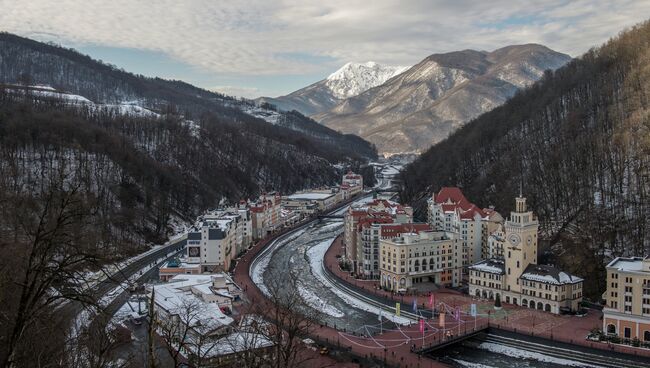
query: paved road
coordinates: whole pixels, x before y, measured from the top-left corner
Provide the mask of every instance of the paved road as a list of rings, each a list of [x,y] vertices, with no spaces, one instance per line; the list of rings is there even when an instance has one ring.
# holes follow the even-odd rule
[[[162,247],[144,256],[119,270],[114,272],[105,279],[96,285],[92,294],[93,299],[98,301],[122,283],[139,272],[148,265],[153,263],[160,258],[165,257],[168,259],[177,255],[183,250],[186,240],[179,240]],[[84,307],[82,303],[75,301],[71,301],[61,308],[61,312],[72,317],[73,324],[77,315],[83,311]],[[126,289],[118,295],[106,306],[104,310],[111,315],[116,312],[120,305],[125,301],[128,296]],[[154,268],[137,277],[137,281],[146,280],[157,270]]]

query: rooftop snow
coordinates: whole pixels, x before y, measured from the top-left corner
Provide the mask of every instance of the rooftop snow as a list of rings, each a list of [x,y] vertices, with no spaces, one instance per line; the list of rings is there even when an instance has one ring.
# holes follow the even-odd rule
[[[308,192],[306,193],[302,193],[290,195],[286,197],[287,199],[300,200],[321,200],[329,198],[335,195],[335,193],[324,193]]]
[[[615,268],[619,271],[630,272],[641,272],[643,269],[643,258],[639,257],[633,257],[629,258],[625,257],[618,257],[607,265],[607,268]]]

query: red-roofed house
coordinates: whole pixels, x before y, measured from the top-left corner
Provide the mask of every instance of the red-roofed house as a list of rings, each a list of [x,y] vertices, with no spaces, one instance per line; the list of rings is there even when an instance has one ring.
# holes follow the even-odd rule
[[[344,231],[345,255],[348,260],[352,262],[353,270],[358,276],[365,278],[379,278],[379,229],[381,224],[400,223],[412,223],[412,207],[403,206],[395,202],[376,199],[370,202],[357,206],[351,206],[345,214],[344,219],[345,226]]]
[[[351,172],[353,171],[349,171],[344,176],[343,174],[341,189],[345,190],[346,194],[350,197],[359,193],[363,190],[363,178],[361,175]],[[345,189],[342,188],[345,186]]]
[[[485,258],[488,252],[488,239],[490,234],[497,230],[499,224],[503,222],[503,217],[492,208],[482,209],[469,201],[458,187],[444,187],[428,200],[428,221],[434,229],[441,230],[455,234],[461,240],[462,254],[462,266],[468,266]]]

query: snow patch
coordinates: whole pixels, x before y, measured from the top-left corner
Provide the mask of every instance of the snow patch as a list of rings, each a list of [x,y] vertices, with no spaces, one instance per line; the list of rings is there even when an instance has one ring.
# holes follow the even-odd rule
[[[405,66],[392,66],[380,64],[370,61],[365,63],[348,63],[327,77],[326,85],[336,98],[343,99],[355,96],[369,89],[380,85],[396,75],[400,74],[410,68]]]
[[[356,298],[340,290],[325,277],[324,272],[323,260],[326,252],[334,240],[336,238],[330,238],[319,243],[308,250],[307,254],[312,272],[321,283],[328,288],[348,304],[354,307],[374,314],[379,315],[381,309]],[[402,325],[408,325],[412,322],[409,318],[400,317],[382,311],[381,313],[383,317],[395,323]]]
[[[600,367],[591,364],[583,363],[567,359],[553,357],[538,353],[498,344],[495,343],[485,342],[479,345],[479,349],[486,350],[495,353],[501,354],[512,357],[528,359],[533,359],[542,362],[557,364],[564,366],[579,367],[587,367],[591,368],[596,367]]]

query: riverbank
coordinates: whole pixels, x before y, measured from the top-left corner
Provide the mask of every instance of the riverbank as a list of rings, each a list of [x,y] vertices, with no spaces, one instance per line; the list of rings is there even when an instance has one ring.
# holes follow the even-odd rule
[[[397,346],[373,344],[369,346],[364,342],[357,340],[353,335],[349,335],[327,325],[317,325],[311,329],[310,336],[313,340],[330,346],[334,349],[346,352],[358,358],[357,360],[381,364],[386,363],[391,366],[408,367],[416,367],[424,363],[431,367],[445,367],[447,366],[420,356],[412,352],[409,344],[401,343]],[[271,304],[251,278],[249,270],[252,263],[261,252],[279,238],[291,232],[296,231],[312,222],[317,220],[307,220],[293,227],[259,242],[241,257],[234,270],[234,279],[244,291],[247,300],[251,303],[256,304],[258,310],[263,309],[272,310]],[[407,336],[414,341],[421,335],[418,330],[418,326],[410,326],[399,332],[395,331],[391,333],[382,335],[390,338],[393,334],[402,340]],[[330,365],[328,366],[346,367],[355,366],[355,363],[337,362],[328,357],[314,357],[314,366]],[[348,204],[343,204],[336,209],[331,210],[332,213]],[[323,361],[325,358],[331,360],[327,364]]]

